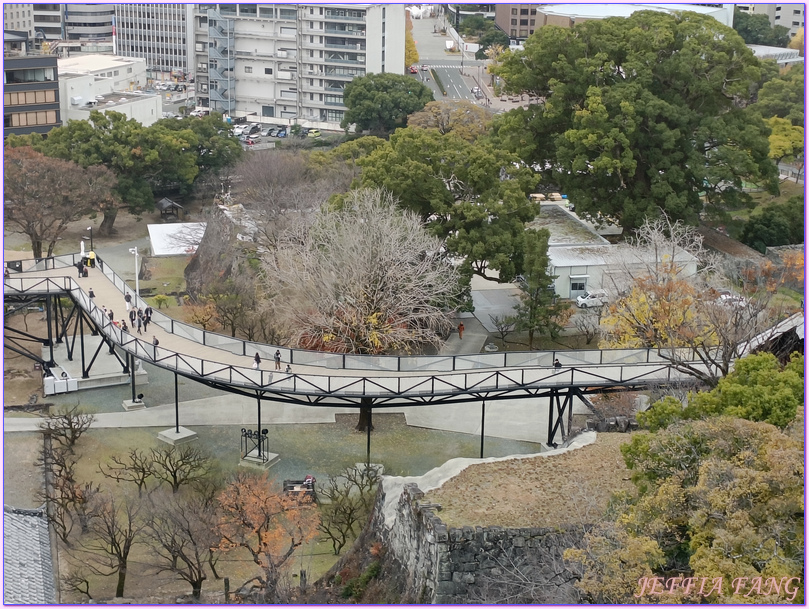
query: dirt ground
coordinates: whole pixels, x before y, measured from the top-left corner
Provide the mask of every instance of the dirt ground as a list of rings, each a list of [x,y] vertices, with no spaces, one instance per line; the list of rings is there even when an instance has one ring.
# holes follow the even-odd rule
[[[442,509],[437,514],[447,526],[549,527],[564,524],[592,523],[605,509],[611,493],[633,487],[619,447],[631,438],[628,434],[611,434],[601,433],[594,444],[553,457],[538,457],[472,465],[439,488],[426,494],[425,501],[441,505]]]

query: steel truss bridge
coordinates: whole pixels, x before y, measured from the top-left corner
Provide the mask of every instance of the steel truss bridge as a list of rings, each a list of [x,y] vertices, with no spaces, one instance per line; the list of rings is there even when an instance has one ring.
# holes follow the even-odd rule
[[[318,407],[355,407],[365,411],[369,419],[374,410],[400,406],[435,406],[454,403],[482,403],[481,443],[486,401],[543,397],[549,397],[548,443],[552,445],[559,431],[564,439],[570,431],[574,397],[585,401],[588,394],[694,383],[694,377],[674,368],[669,359],[687,360],[689,366],[705,373],[709,368],[686,351],[665,354],[655,349],[623,349],[592,351],[506,352],[451,356],[378,356],[325,353],[279,347],[233,338],[187,325],[155,309],[151,323],[159,329],[159,346],[115,326],[87,293],[92,286],[98,301],[122,303],[125,292],[131,294],[135,308],[147,306],[115,272],[98,257],[90,278],[77,278],[76,264],[79,253],[21,262],[4,282],[4,302],[8,312],[42,302],[47,322],[47,336],[40,337],[4,326],[4,347],[41,363],[47,376],[54,366],[53,344],[65,342],[68,360],[74,360],[78,340],[83,378],[89,378],[98,355],[105,347],[117,358],[123,373],[131,374],[133,399],[135,395],[135,358],[175,373],[175,407],[178,375],[224,391],[257,398],[260,429],[262,399]],[[252,369],[252,357],[256,353],[270,363],[276,350],[281,350],[283,363],[293,366],[293,373]],[[85,325],[91,334],[102,338],[94,353],[85,348]],[[49,359],[25,346],[30,343],[51,348]],[[556,357],[564,364],[562,368],[552,367]]]

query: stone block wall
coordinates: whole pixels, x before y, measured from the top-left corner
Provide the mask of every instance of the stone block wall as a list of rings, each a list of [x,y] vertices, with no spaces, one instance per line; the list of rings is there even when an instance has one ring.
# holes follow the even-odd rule
[[[414,483],[404,484],[397,506],[395,522],[386,527],[382,513],[384,490],[378,494],[373,525],[388,551],[388,557],[398,564],[406,580],[405,595],[421,603],[462,604],[473,602],[497,602],[504,592],[499,580],[509,580],[511,571],[516,568],[529,572],[531,580],[537,584],[535,602],[558,603],[575,602],[579,599],[573,586],[576,576],[565,567],[562,557],[564,550],[580,543],[583,533],[582,529],[475,527],[449,528],[437,514],[437,506],[423,503],[424,493]]]

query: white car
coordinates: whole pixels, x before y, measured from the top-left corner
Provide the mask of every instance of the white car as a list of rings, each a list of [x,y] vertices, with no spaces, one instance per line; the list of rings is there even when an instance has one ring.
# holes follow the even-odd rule
[[[576,303],[579,308],[597,307],[604,306],[608,301],[608,296],[606,290],[591,290],[593,291],[588,291],[584,294],[577,297]]]

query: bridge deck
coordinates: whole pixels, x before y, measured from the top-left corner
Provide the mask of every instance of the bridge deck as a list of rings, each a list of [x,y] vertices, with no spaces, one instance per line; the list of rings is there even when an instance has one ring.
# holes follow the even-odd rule
[[[35,265],[31,263],[4,281],[4,295],[67,294],[92,318],[101,331],[121,349],[153,364],[210,385],[247,394],[271,395],[274,399],[325,406],[358,404],[361,398],[372,398],[375,406],[426,404],[526,397],[561,388],[576,388],[585,391],[611,387],[636,387],[692,381],[691,377],[675,370],[654,350],[620,350],[504,353],[457,356],[380,357],[319,353],[261,344],[203,331],[177,321],[156,309],[148,332],[141,335],[123,332],[103,316],[102,305],[113,309],[116,320],[127,319],[123,296],[125,290],[132,293],[123,280],[101,261],[98,268],[90,269],[88,278],[78,278],[73,262],[78,259],[76,254],[48,259]],[[294,367],[291,373],[275,370],[272,356],[277,348],[282,352],[282,370],[289,362]],[[252,370],[253,355],[257,352],[262,356],[262,370]],[[558,356],[565,366],[557,370],[550,364]],[[158,338],[159,347],[152,346],[152,337]],[[96,296],[92,299],[87,295],[91,287]]]

